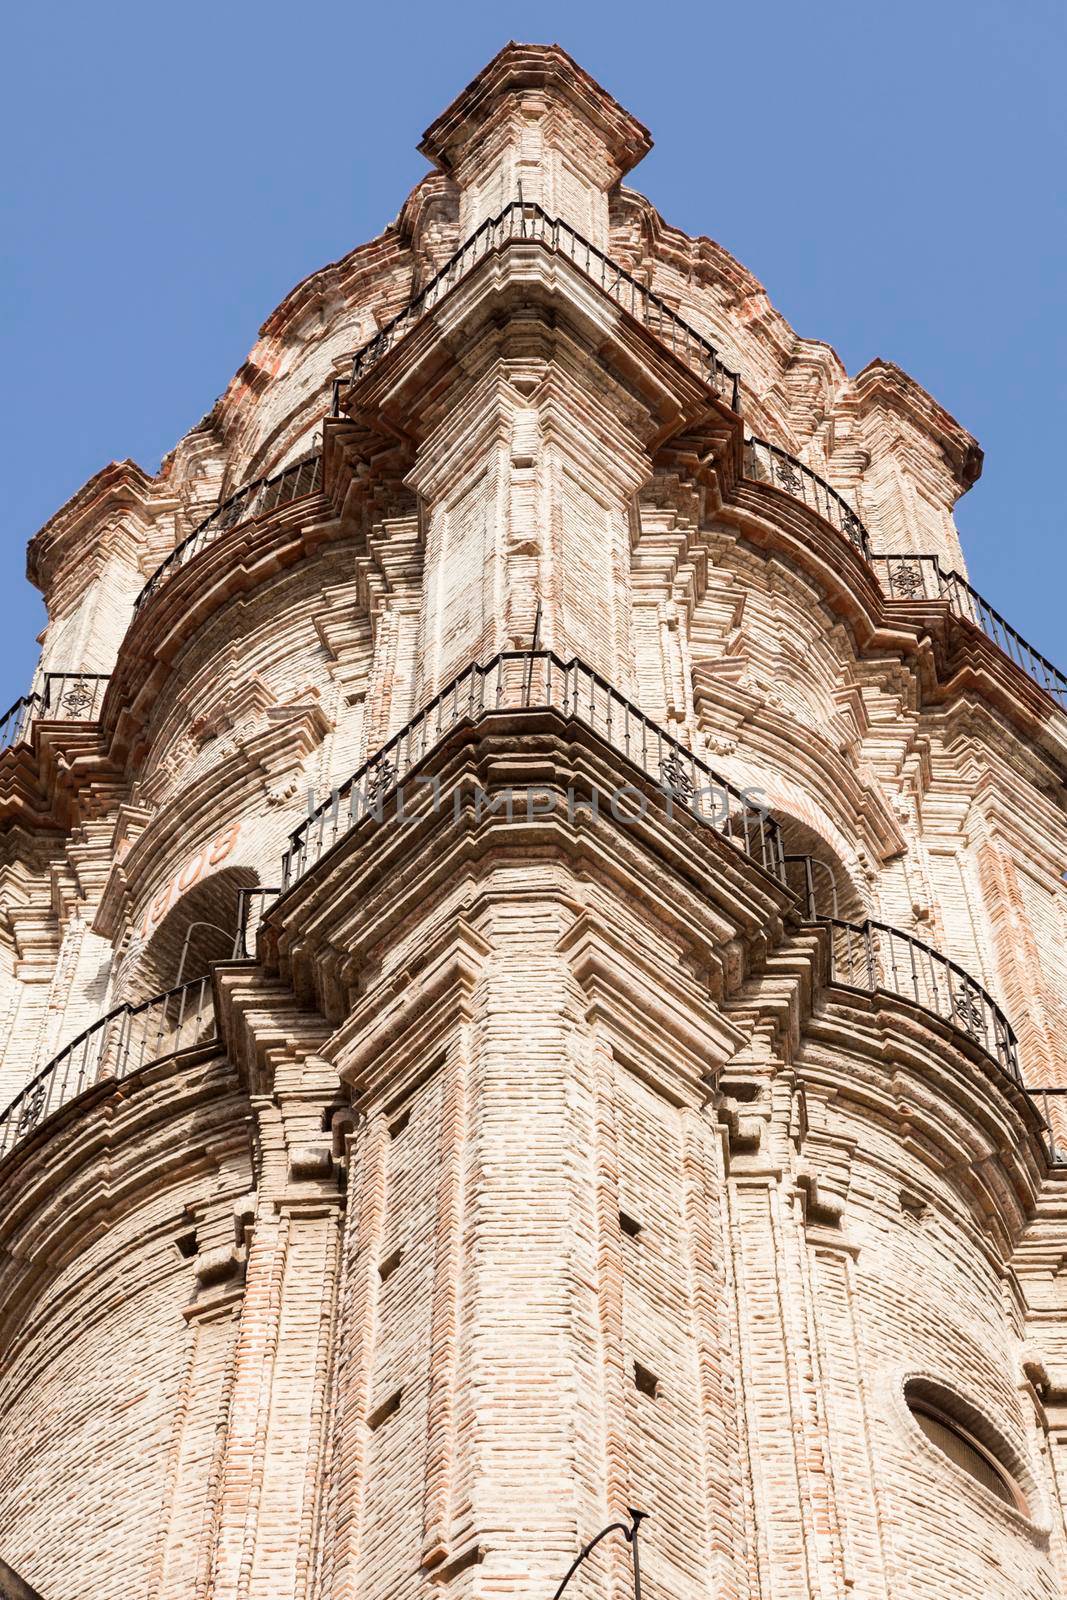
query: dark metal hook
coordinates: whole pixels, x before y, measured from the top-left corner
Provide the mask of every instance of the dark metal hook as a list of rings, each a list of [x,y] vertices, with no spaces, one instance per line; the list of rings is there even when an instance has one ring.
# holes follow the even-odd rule
[[[640,1570],[637,1539],[640,1524],[649,1514],[630,1506],[628,1510],[633,1524],[618,1522],[610,1524],[598,1533],[579,1553],[553,1596],[553,1600],[559,1600],[571,1578],[585,1559],[589,1556],[602,1539],[614,1531],[620,1531],[631,1547],[634,1575],[635,1600],[641,1600]]]

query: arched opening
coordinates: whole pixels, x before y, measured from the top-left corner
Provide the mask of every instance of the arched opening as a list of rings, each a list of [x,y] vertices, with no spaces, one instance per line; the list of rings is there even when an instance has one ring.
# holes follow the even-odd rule
[[[120,998],[133,1004],[204,977],[213,963],[233,956],[238,934],[242,891],[259,886],[258,872],[248,867],[226,867],[201,880],[180,897],[141,945],[128,951]]]
[[[914,1379],[905,1386],[905,1398],[909,1411],[926,1439],[955,1467],[1002,1502],[1029,1516],[1030,1507],[1017,1470],[1010,1464],[1011,1454],[997,1433],[976,1409],[940,1386]]]
[[[824,837],[808,825],[776,809],[772,812],[781,827],[788,885],[799,897],[806,920],[829,917],[862,924],[871,912],[864,894],[838,852]]]

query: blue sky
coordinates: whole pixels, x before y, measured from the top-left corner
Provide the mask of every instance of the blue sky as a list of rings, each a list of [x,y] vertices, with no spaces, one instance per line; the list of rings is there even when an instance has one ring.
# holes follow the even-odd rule
[[[878,355],[901,364],[976,436],[986,451],[985,474],[956,511],[975,585],[1039,648],[1066,667],[1062,620],[1067,571],[1060,502],[1065,479],[1063,260],[1067,10],[1058,0],[897,0],[890,4],[767,1],[759,6],[502,3],[298,6],[236,0],[163,6],[101,2],[11,9],[6,16],[7,70],[2,99],[4,271],[2,480],[4,489],[0,711],[28,686],[44,609],[24,577],[25,541],[104,462],[131,455],[148,470],[210,407],[254,341],[259,325],[295,281],[381,230],[426,168],[415,147],[424,127],[508,38],[559,42],[651,129],[657,146],[631,178],[675,225],[716,238],[764,281],[774,302],[800,333],[833,343],[851,372]]]

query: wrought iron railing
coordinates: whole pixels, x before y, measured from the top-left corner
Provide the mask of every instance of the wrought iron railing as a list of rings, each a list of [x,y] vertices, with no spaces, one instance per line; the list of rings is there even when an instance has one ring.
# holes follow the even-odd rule
[[[255,937],[270,902],[274,901],[282,892],[281,887],[255,887],[239,889],[238,900],[237,931],[233,951],[233,959],[247,958],[255,952]]]
[[[875,554],[871,560],[884,591],[893,599],[946,599],[953,613],[980,629],[1004,653],[1063,708],[1067,710],[1067,677],[1036,649],[956,571],[943,569],[936,555],[902,553],[898,554]]]
[[[35,692],[27,696],[22,696],[0,717],[0,750],[4,750],[29,738],[30,729],[34,720],[40,716],[41,696]]]
[[[784,882],[784,859],[780,830],[761,801],[734,787],[617,692],[604,678],[576,659],[565,662],[550,651],[502,652],[487,663],[466,668],[363,766],[322,802],[292,834],[281,874],[284,890],[295,884],[350,828],[368,814],[383,815],[385,800],[453,727],[498,710],[549,707],[585,724],[661,786],[672,802],[683,806],[778,879]]]
[[[495,216],[486,220],[412,300],[353,357],[351,380],[354,384],[387,354],[481,259],[510,242],[521,240],[538,242],[565,256],[621,307],[650,330],[709,385],[737,413],[740,409],[740,375],[725,365],[713,343],[686,323],[665,301],[562,220],[552,217],[536,203],[514,200]]]
[[[1046,1154],[1051,1165],[1060,1167],[1067,1166],[1067,1098],[1067,1087],[1053,1086],[1027,1086],[1025,1092],[1042,1119],[1044,1126],[1043,1132]]]
[[[204,976],[136,1005],[124,1004],[105,1015],[60,1050],[0,1113],[0,1159],[55,1111],[101,1080],[122,1078],[183,1049],[211,1041],[216,1035],[213,995],[210,976]]]
[[[110,675],[85,672],[50,672],[45,674],[42,689],[20,698],[0,719],[0,750],[29,739],[31,726],[36,721],[97,721]]]
[[[984,1049],[1017,1084],[1021,1083],[1016,1037],[1006,1017],[987,991],[957,964],[928,945],[899,930],[874,920],[856,924],[835,918],[818,919],[831,930],[833,980],[873,992],[882,988],[912,1001],[952,1024]]]
[[[892,599],[946,599],[953,613],[980,629],[1009,658],[1063,708],[1067,710],[1067,676],[1023,638],[1019,632],[956,571],[943,569],[937,556],[911,553],[881,554],[874,551],[866,527],[848,502],[815,472],[777,446],[752,437],[746,444],[746,474],[755,481],[769,482],[815,510],[826,521],[843,533],[871,565],[884,592]]]
[[[839,916],[837,883],[831,868],[813,856],[788,854],[785,858],[787,884],[796,894],[807,922],[826,925],[831,931],[832,976],[839,981],[870,990],[882,988],[913,1001],[955,1025],[987,1051],[1015,1081],[1019,1081],[1017,1043],[1010,1023],[985,989],[962,968],[928,944],[879,921],[851,922]]]
[[[317,451],[307,454],[278,472],[246,484],[219,506],[184,540],[168,555],[141,590],[134,603],[135,612],[187,563],[230,528],[272,511],[281,505],[320,491],[322,486],[322,453]]]
[[[746,473],[752,480],[769,483],[809,506],[846,537],[866,559],[870,559],[870,541],[866,528],[852,506],[817,473],[775,445],[754,437],[746,441]]]

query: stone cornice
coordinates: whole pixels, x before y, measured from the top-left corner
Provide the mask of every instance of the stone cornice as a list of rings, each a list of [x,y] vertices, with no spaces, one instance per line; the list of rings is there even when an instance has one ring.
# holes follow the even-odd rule
[[[650,132],[630,114],[558,45],[544,46],[511,42],[506,45],[426,130],[418,150],[443,171],[452,170],[460,154],[481,134],[502,100],[534,91],[567,103],[582,121],[596,129],[620,177],[636,165],[653,146]]]
[[[914,379],[894,363],[876,358],[860,371],[853,380],[861,415],[880,406],[905,414],[915,427],[939,445],[951,470],[960,495],[972,486],[980,476],[983,462],[983,453],[976,440]]]
[[[51,599],[51,592],[60,570],[72,571],[100,559],[101,529],[120,525],[133,533],[134,543],[147,542],[147,528],[163,508],[174,510],[178,499],[130,458],[104,467],[68,500],[30,540],[27,553],[27,575],[30,581]]]
[[[565,257],[555,254],[539,241],[513,238],[479,264],[346,394],[345,409],[364,426],[421,441],[455,406],[457,387],[461,393],[493,361],[504,357],[519,377],[536,386],[548,358],[567,366],[590,355],[614,379],[616,404],[641,431],[648,449],[711,418],[737,433],[737,449],[742,439],[738,420],[711,390],[658,338],[620,308]]]

